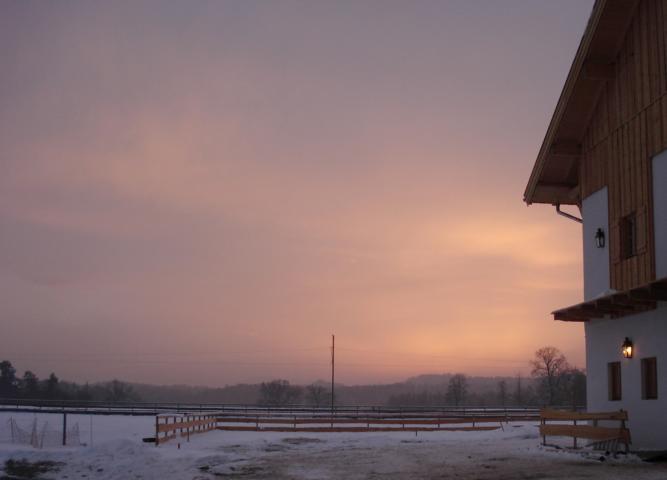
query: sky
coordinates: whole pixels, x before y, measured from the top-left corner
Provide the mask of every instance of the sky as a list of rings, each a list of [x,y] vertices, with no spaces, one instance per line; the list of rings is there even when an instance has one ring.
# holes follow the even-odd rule
[[[19,0],[0,2],[0,356],[43,377],[53,370],[62,378],[91,382],[116,378],[137,382],[221,385],[284,378],[300,384],[329,378],[331,334],[336,334],[336,380],[348,384],[394,382],[422,373],[462,372],[471,375],[527,375],[534,350],[554,344],[576,366],[585,366],[583,326],[553,321],[550,311],[582,300],[581,228],[556,214],[552,206],[523,204],[524,188],[592,7],[592,0],[356,1],[35,2]]]

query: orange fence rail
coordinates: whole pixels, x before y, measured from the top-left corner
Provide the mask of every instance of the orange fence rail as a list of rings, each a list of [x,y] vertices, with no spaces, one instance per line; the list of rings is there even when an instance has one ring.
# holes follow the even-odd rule
[[[322,417],[316,418],[295,416],[291,418],[287,417],[218,417],[218,429],[222,430],[281,431],[347,431],[351,432],[364,431],[399,431],[403,430],[416,431],[457,430],[489,430],[503,428],[502,423],[507,421],[507,417],[469,417],[455,418],[449,417],[425,419],[421,418],[389,418],[367,417],[350,418]],[[254,426],[248,426],[243,424],[254,424]],[[446,425],[460,425],[455,427]],[[466,424],[472,426],[460,426]],[[498,424],[492,426],[487,424]]]
[[[182,415],[160,415],[156,416],[155,431],[155,444],[158,445],[172,439],[176,438],[180,432],[180,437],[185,437],[189,441],[190,435],[207,432],[216,429],[217,425],[217,419],[215,414],[193,414],[191,415],[186,414]]]
[[[316,410],[291,413],[284,409],[261,409],[257,407],[256,412],[251,413],[240,410],[234,412],[218,411],[214,412],[173,414],[161,414],[156,416],[155,429],[155,444],[159,445],[180,436],[189,439],[190,435],[213,430],[236,431],[293,432],[380,432],[403,431],[415,432],[440,431],[479,431],[503,429],[503,424],[512,421],[534,421],[538,419],[537,412],[505,410],[499,409],[488,411],[477,409],[474,414],[465,414],[465,411],[450,412],[406,411],[361,411],[356,413],[351,411],[337,412],[333,415],[322,410]]]
[[[546,436],[567,436],[573,438],[573,448],[577,448],[577,438],[593,440],[592,445],[596,448],[603,448],[616,451],[618,443],[624,444],[627,453],[631,439],[630,432],[626,425],[628,418],[627,411],[622,410],[615,412],[573,412],[543,409],[540,414],[540,434],[543,439],[542,444],[546,445]],[[617,426],[606,426],[612,422],[617,422]],[[555,421],[559,424],[547,424],[547,421]],[[599,426],[600,421],[605,422],[605,426]],[[566,425],[562,422],[573,422]],[[586,422],[586,424],[578,424],[578,422]]]

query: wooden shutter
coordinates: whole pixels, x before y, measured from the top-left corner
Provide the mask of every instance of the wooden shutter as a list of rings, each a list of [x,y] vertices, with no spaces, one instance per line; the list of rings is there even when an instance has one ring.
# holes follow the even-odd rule
[[[645,206],[640,208],[639,208],[636,214],[636,253],[641,254],[646,252],[648,248],[648,229],[649,225],[648,222],[647,207]]]
[[[621,249],[622,244],[620,223],[620,219],[617,219],[612,222],[610,229],[610,246],[609,244],[610,252],[610,257],[612,265],[618,264],[621,260]]]

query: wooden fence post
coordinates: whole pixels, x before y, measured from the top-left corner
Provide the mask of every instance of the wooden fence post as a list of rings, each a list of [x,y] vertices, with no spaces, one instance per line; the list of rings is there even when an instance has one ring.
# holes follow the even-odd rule
[[[65,411],[63,414],[63,427],[62,444],[64,447],[67,443],[67,414]]]

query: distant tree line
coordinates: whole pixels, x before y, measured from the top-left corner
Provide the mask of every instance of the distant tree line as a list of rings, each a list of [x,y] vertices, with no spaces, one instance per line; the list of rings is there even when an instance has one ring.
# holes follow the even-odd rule
[[[429,384],[405,382],[381,385],[336,386],[334,403],[349,404],[368,404],[398,406],[438,406],[442,405],[463,406],[539,406],[544,405],[567,406],[582,406],[586,404],[586,376],[582,370],[570,366],[563,354],[554,347],[545,347],[536,351],[531,363],[531,376],[527,378],[521,376],[496,378],[469,377],[461,373],[454,374],[432,375]],[[19,377],[10,361],[1,361],[0,366],[0,398],[109,401],[149,401],[211,403],[241,403],[274,406],[297,404],[319,407],[331,405],[331,391],[325,382],[316,382],[307,386],[293,385],[288,380],[278,379],[252,385],[243,384],[214,389],[205,387],[134,385],[115,380],[108,382],[83,385],[62,381],[53,373],[41,380],[32,371],[26,371]]]
[[[442,405],[459,406],[463,405],[478,406],[531,406],[544,405],[577,407],[586,405],[586,376],[584,371],[569,365],[564,355],[557,348],[548,346],[541,348],[535,352],[534,358],[530,361],[531,369],[530,383],[520,375],[516,376],[513,386],[505,379],[499,380],[495,390],[491,389],[480,392],[470,392],[468,378],[463,374],[459,373],[452,376],[447,384],[436,390],[423,389],[416,392],[407,392],[391,396],[388,401],[389,406],[433,406]]]
[[[0,398],[46,399],[53,400],[108,401],[112,402],[129,401],[140,401],[140,397],[129,384],[116,380],[108,382],[91,384],[86,383],[82,385],[72,382],[61,381],[53,372],[47,378],[41,380],[30,370],[25,371],[23,376],[17,376],[16,370],[10,361],[5,360],[0,363]]]
[[[518,374],[512,382],[505,378],[499,379],[494,388],[481,391],[471,391],[469,379],[464,373],[453,374],[439,389],[426,388],[416,391],[400,393],[389,396],[386,402],[389,406],[537,406],[545,405],[564,406],[586,406],[586,377],[583,371],[569,365],[564,355],[554,347],[545,347],[536,351],[531,363],[531,378],[527,379]],[[280,379],[261,383],[258,404],[279,406],[298,404],[323,407],[331,404],[331,391],[318,382],[304,387],[290,384],[287,380]]]
[[[318,383],[314,383],[305,387],[290,384],[287,380],[278,379],[267,382],[263,382],[260,386],[260,396],[258,404],[269,406],[279,406],[299,404],[304,404],[309,406],[320,407],[331,405],[331,390]]]

